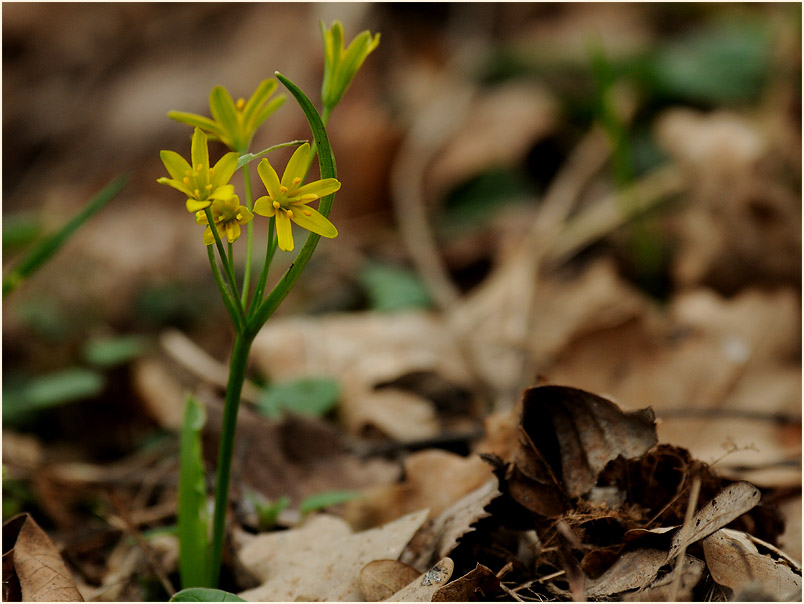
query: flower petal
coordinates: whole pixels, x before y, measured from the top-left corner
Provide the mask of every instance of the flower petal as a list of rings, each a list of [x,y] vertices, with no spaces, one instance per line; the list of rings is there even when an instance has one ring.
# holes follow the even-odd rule
[[[234,186],[230,184],[226,185],[220,186],[212,191],[210,195],[209,194],[209,199],[216,199],[223,200],[228,199],[234,195]]]
[[[275,223],[278,240],[278,247],[284,251],[292,251],[294,246],[291,223],[285,212],[281,211],[276,213],[276,219]]]
[[[193,197],[193,193],[183,182],[165,177],[160,177],[162,178],[157,179],[157,183],[167,185],[173,188],[178,190],[183,193],[189,197]]]
[[[267,196],[262,196],[255,201],[253,209],[254,213],[262,216],[271,217],[276,213],[276,211],[272,204],[274,202]]]
[[[236,211],[240,216],[239,221],[238,219],[239,224],[243,225],[248,223],[253,219],[253,215],[251,211],[249,211],[247,207],[243,206],[239,206]]]
[[[278,85],[276,79],[271,78],[261,81],[247,102],[243,110],[243,121],[248,129],[252,118],[256,116],[260,109],[275,91]]]
[[[207,137],[200,128],[195,128],[192,140],[191,150],[192,168],[194,170],[198,169],[199,164],[202,168],[202,173],[209,168],[209,157],[208,152]],[[204,177],[204,181],[206,181],[206,177]]]
[[[196,212],[196,216],[195,218],[197,223],[200,224],[209,224],[206,214],[203,210],[200,210]]]
[[[233,99],[227,90],[221,86],[215,86],[210,93],[209,102],[210,110],[215,121],[219,123],[222,129],[234,139],[236,144],[240,144],[240,130],[237,122],[236,111]],[[246,149],[236,148],[243,153]]]
[[[326,179],[315,181],[304,185],[294,192],[294,197],[300,197],[308,195],[315,195],[318,199],[339,190],[341,187],[341,182],[334,178],[326,178]]]
[[[186,207],[189,212],[196,212],[205,209],[211,205],[211,200],[201,201],[192,198],[188,198],[186,202]]]
[[[160,157],[168,172],[173,179],[180,181],[186,176],[187,171],[191,169],[189,163],[180,155],[174,151],[166,150],[162,150],[160,153]]]
[[[281,184],[291,190],[293,185],[292,180],[298,177],[303,179],[307,171],[308,162],[310,154],[310,147],[309,143],[304,143],[298,147],[291,157],[285,169],[283,176],[281,180]]]
[[[211,228],[207,226],[203,234],[203,240],[204,244],[208,246],[213,244],[215,241]]]
[[[268,158],[263,158],[258,165],[257,170],[260,177],[268,193],[274,198],[277,196],[280,183],[278,175],[267,159]]]
[[[227,184],[236,170],[239,158],[239,154],[236,152],[229,152],[219,159],[212,169],[213,175],[211,178],[211,182],[216,186]]]
[[[335,226],[325,217],[316,210],[312,208],[305,207],[299,208],[293,210],[293,221],[300,226],[316,234],[329,238],[333,238],[337,236],[338,232]]]
[[[227,239],[230,244],[237,240],[240,236],[241,232],[241,228],[237,221],[229,221],[225,223],[225,230]]]
[[[194,127],[198,127],[205,131],[208,136],[212,135],[219,138],[223,133],[219,125],[214,121],[209,118],[192,113],[175,111],[169,111],[168,117],[180,122]]]

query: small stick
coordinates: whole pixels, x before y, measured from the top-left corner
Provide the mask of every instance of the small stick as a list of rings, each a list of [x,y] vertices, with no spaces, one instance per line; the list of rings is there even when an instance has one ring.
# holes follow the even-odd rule
[[[684,563],[686,555],[687,543],[683,541],[678,553],[675,568],[673,572],[675,573],[670,593],[671,594],[670,601],[677,601],[678,590],[680,586]],[[701,485],[701,481],[700,476],[694,476],[684,522],[685,527],[690,526],[697,507]]]

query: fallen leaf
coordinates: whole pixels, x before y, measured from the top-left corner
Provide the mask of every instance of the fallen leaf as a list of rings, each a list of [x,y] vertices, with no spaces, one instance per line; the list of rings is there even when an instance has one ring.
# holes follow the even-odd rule
[[[413,567],[397,560],[386,560],[376,560],[369,563],[360,571],[359,580],[360,589],[366,601],[371,602],[378,602],[389,598],[416,579],[420,573]]]
[[[478,563],[472,571],[438,589],[433,595],[431,602],[455,602],[488,601],[496,597],[502,592],[499,579],[488,567]]]
[[[323,515],[312,516],[301,528],[258,535],[244,544],[240,551],[240,557],[245,567],[263,582],[259,587],[242,592],[239,596],[251,601],[357,601],[361,599],[359,580],[360,572],[370,561],[397,558],[405,546],[427,517],[427,510],[422,510],[380,527],[359,533],[352,533],[348,524],[339,518]]]
[[[776,561],[768,555],[761,555],[748,534],[730,529],[720,529],[703,540],[702,545],[707,565],[714,581],[731,589],[736,593],[750,586],[758,586],[773,601],[784,601],[800,597],[802,585],[802,577],[785,563]]]
[[[427,571],[419,576],[415,580],[392,596],[384,601],[405,602],[428,602],[432,601],[433,596],[438,589],[449,581],[454,569],[454,562],[449,558],[444,558]]]
[[[684,524],[673,537],[667,559],[668,563],[679,551],[711,534],[752,509],[759,503],[762,494],[757,487],[747,482],[736,482],[727,486],[711,500],[699,510],[695,514],[689,524]]]
[[[623,554],[609,569],[596,579],[586,581],[586,595],[590,598],[615,595],[627,591],[641,588],[649,584],[656,576],[659,570],[666,562],[666,551],[654,549],[641,549]]]
[[[84,601],[74,582],[55,545],[28,513],[12,518],[4,524],[4,541],[13,539],[16,532],[16,538],[12,549],[14,570],[19,583],[22,601],[46,602],[51,601],[82,602]],[[4,568],[6,561],[6,552],[4,552]]]
[[[679,569],[675,569],[658,577],[648,586],[638,591],[625,594],[623,600],[628,601],[692,601],[692,589],[702,580],[705,566],[704,562],[690,555],[685,555],[683,564]],[[676,572],[681,572],[680,580],[677,585],[674,584]]]

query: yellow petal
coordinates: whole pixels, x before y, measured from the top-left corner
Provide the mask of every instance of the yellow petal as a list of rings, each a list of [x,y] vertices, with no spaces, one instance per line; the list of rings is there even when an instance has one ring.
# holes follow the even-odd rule
[[[276,229],[278,240],[278,247],[284,251],[291,251],[294,249],[294,245],[291,225],[291,221],[283,211],[281,211],[276,213]]]
[[[239,225],[236,221],[230,221],[225,224],[225,229],[227,238],[230,244],[238,239],[241,233],[240,223]]]
[[[299,197],[307,195],[315,195],[315,199],[323,197],[341,189],[341,184],[336,178],[326,178],[326,179],[315,181],[302,186],[294,192],[294,197]]]
[[[207,226],[203,234],[203,241],[205,245],[212,245],[215,241],[211,228]]]
[[[293,191],[293,179],[297,177],[304,178],[307,171],[308,162],[310,154],[310,147],[309,143],[304,143],[298,147],[291,157],[286,167],[280,184]]]
[[[239,157],[239,154],[235,152],[229,152],[222,157],[213,167],[211,180],[214,185],[218,186],[227,184],[236,170]]]
[[[278,176],[276,172],[267,159],[263,158],[260,162],[257,169],[259,175],[267,191],[274,196],[277,195],[280,183]]]
[[[257,214],[268,217],[273,217],[276,211],[272,204],[272,200],[267,196],[262,196],[255,201],[253,211]]]
[[[209,200],[201,201],[192,198],[188,198],[186,202],[186,207],[189,212],[196,212],[204,209],[210,206],[212,202]]]
[[[193,135],[191,149],[192,169],[196,171],[199,165],[202,168],[201,173],[205,175],[203,179],[206,183],[209,167],[209,160],[207,138],[201,129],[196,127]]]
[[[176,152],[168,150],[162,150],[160,153],[160,157],[172,179],[180,181],[186,176],[186,172],[191,169],[187,161]]]
[[[337,236],[338,232],[335,226],[325,217],[313,208],[306,207],[294,209],[292,220],[300,226],[316,234],[329,238],[333,238]]]
[[[229,185],[219,186],[217,189],[213,190],[209,196],[210,199],[225,200],[231,198],[234,194],[234,186],[230,184]]]

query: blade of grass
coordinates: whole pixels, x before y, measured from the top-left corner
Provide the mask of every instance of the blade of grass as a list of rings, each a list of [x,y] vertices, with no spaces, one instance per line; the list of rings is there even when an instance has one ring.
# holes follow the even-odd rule
[[[121,175],[114,179],[81,210],[57,232],[49,236],[40,242],[24,256],[11,272],[3,279],[2,294],[4,298],[55,254],[74,233],[79,228],[116,196],[124,187],[128,180],[128,175]]]

